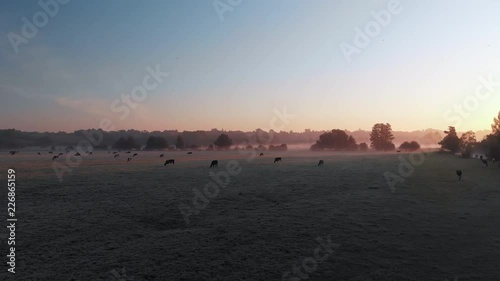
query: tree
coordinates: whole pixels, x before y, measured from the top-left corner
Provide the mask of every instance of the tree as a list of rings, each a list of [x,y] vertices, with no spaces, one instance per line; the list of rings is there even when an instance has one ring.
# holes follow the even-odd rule
[[[457,135],[455,128],[456,127],[450,126],[449,127],[448,131],[443,132],[447,135],[437,144],[441,145],[441,148],[447,150],[452,151],[450,152],[455,153],[459,151],[460,147],[460,140]]]
[[[497,118],[494,118],[493,123],[491,126],[493,135],[498,136],[500,136],[500,110]]]
[[[414,151],[420,149],[420,144],[418,142],[414,141],[410,142],[406,141],[399,146],[399,149],[410,151]]]
[[[185,143],[183,137],[180,135],[178,135],[176,141],[176,143],[175,144],[177,149],[181,149],[181,150],[185,148]]]
[[[140,147],[135,141],[135,139],[131,136],[126,137],[128,138],[122,137],[121,137],[115,142],[114,147],[118,149],[136,149]]]
[[[218,149],[229,149],[233,144],[232,140],[231,139],[227,134],[221,134],[216,140],[214,143],[214,144],[217,148]]]
[[[363,142],[364,143],[360,143],[359,146],[360,151],[366,151],[368,150],[368,146],[367,144]]]
[[[287,151],[288,149],[286,144],[282,144],[279,146],[269,145],[269,151]]]
[[[147,140],[145,149],[149,150],[160,149],[164,149],[168,147],[168,142],[163,137],[157,136],[150,136]]]
[[[462,134],[462,135],[459,142],[459,146],[461,153],[462,157],[469,158],[470,158],[473,150],[476,145],[476,139],[475,134],[472,130]]]
[[[311,146],[310,150],[321,150],[325,149],[342,150],[357,150],[358,148],[356,141],[351,135],[347,135],[345,131],[338,129],[334,129],[330,132],[327,132],[320,135],[319,139],[316,143]]]
[[[384,151],[391,150],[395,150],[395,145],[391,142],[394,138],[392,131],[391,125],[388,123],[385,124],[381,123],[377,123],[372,127],[372,131],[370,134],[371,147],[379,151],[384,150]]]

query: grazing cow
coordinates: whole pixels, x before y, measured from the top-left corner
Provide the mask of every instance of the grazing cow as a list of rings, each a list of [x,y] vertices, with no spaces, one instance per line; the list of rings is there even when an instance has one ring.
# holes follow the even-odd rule
[[[457,170],[456,173],[458,177],[459,180],[461,180],[462,175],[462,171],[461,170]]]
[[[133,158],[129,157],[127,160],[127,162],[131,161]]]
[[[54,160],[58,158],[60,156],[55,155],[57,156],[53,156],[52,160]]]
[[[114,158],[119,157],[119,154],[118,153],[114,155]]]
[[[164,156],[164,154],[162,154],[161,153],[160,158],[163,158]]]
[[[402,150],[397,150],[398,153],[402,152],[400,151]]]
[[[481,160],[483,164],[485,164],[486,167],[488,167],[488,161],[484,159]]]
[[[135,152],[132,157],[138,156],[137,152],[136,154]]]
[[[16,151],[10,151],[10,153],[9,151],[10,155],[15,155],[16,153]]]
[[[167,164],[175,164],[175,160],[173,159],[170,159],[166,160],[166,162],[164,164],[165,167]]]
[[[481,160],[483,160],[483,156],[481,154],[480,159]]]
[[[39,153],[38,151],[38,155],[41,155],[40,151]]]
[[[132,152],[128,151],[124,153],[129,154]]]
[[[264,156],[264,153],[260,153],[259,157],[260,156]]]
[[[274,163],[279,162],[283,161],[282,160],[282,158],[281,157],[277,157],[276,159],[275,157]]]
[[[89,155],[92,155],[92,152],[89,152]]]
[[[213,160],[211,163],[210,168],[214,167],[218,167],[218,160]]]
[[[77,152],[77,153],[73,155],[75,156],[81,156],[81,154]]]
[[[192,152],[187,152],[187,154],[192,154]]]
[[[323,160],[319,160],[318,165],[318,166],[322,166],[324,163],[324,161]]]

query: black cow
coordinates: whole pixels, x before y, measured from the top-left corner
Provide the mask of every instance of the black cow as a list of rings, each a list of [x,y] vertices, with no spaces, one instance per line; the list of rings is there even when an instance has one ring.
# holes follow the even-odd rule
[[[319,160],[318,165],[318,166],[322,166],[324,163],[324,161],[323,160]]]
[[[483,164],[485,164],[486,167],[488,167],[488,161],[484,159],[481,160]]]
[[[16,153],[16,151],[10,151],[10,153],[9,151],[10,155],[15,155]]]
[[[161,153],[160,158],[163,158],[164,156],[164,154],[162,154]]]
[[[133,158],[129,157],[127,160],[127,162],[132,161]]]
[[[210,168],[214,167],[218,167],[218,160],[213,160],[211,163]]]
[[[119,157],[119,154],[117,152],[114,156],[114,158]]]
[[[60,156],[53,156],[52,160],[54,160],[58,158]]]
[[[279,162],[283,161],[282,160],[282,158],[281,157],[277,157],[276,159],[275,157],[274,163]]]
[[[81,156],[81,154],[77,152],[77,153],[73,155],[75,156]]]
[[[135,152],[132,157],[138,156],[137,152],[136,154]]]
[[[166,160],[166,162],[164,164],[165,167],[167,164],[175,164],[175,160],[173,159],[170,159]]]
[[[462,175],[462,171],[461,170],[457,170],[456,173],[458,177],[459,180],[461,180]]]
[[[40,151],[39,153],[38,151],[38,155],[41,155]]]
[[[92,152],[89,152],[89,155],[92,155]]]
[[[192,152],[187,152],[187,154],[192,154]]]
[[[260,153],[259,157],[260,156],[264,156],[264,153]]]

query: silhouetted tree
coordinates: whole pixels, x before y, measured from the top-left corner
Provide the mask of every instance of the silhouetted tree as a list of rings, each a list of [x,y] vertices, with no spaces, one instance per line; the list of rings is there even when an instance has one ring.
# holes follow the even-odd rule
[[[498,117],[494,118],[493,123],[491,126],[492,130],[492,134],[498,136],[500,136],[500,112],[499,110]]]
[[[476,139],[475,134],[473,131],[469,131],[461,135],[459,145],[462,157],[470,158],[473,150],[476,145]]]
[[[140,147],[135,141],[135,139],[131,136],[126,137],[128,138],[121,137],[118,139],[114,145],[115,148],[120,149],[136,149]]]
[[[319,139],[316,143],[311,146],[311,150],[321,150],[325,149],[344,150],[357,150],[358,148],[355,139],[344,131],[339,129],[334,129],[330,132],[327,132],[320,135]]]
[[[214,143],[214,144],[217,148],[218,149],[229,149],[233,144],[232,140],[231,139],[227,134],[221,134],[216,140]]]
[[[364,143],[360,143],[359,146],[360,151],[366,151],[368,150],[368,146],[367,144],[363,142]]]
[[[183,137],[180,135],[178,135],[176,141],[176,143],[175,144],[177,149],[184,149],[185,147],[185,143]]]
[[[448,131],[443,132],[447,135],[437,144],[441,145],[441,148],[447,150],[451,151],[453,153],[458,152],[460,148],[460,140],[457,135],[455,127],[451,126],[450,125]]]
[[[420,149],[420,144],[418,142],[414,141],[410,142],[406,141],[399,146],[399,149],[410,151],[414,151]]]
[[[283,144],[278,146],[270,145],[269,146],[269,151],[287,151],[287,145],[285,144]]]
[[[370,134],[371,147],[379,151],[384,150],[384,151],[391,150],[395,150],[395,145],[391,142],[394,138],[392,131],[391,125],[388,123],[385,124],[381,123],[377,123],[372,127],[372,131]]]
[[[156,136],[150,136],[147,140],[145,149],[149,150],[160,149],[164,149],[168,147],[168,143],[167,140],[162,137]]]

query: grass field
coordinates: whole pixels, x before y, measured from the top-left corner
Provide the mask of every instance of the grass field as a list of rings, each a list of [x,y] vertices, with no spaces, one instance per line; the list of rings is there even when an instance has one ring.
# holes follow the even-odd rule
[[[384,177],[385,171],[398,175],[399,157],[409,158],[409,153],[356,153],[266,152],[264,156],[249,160],[248,155],[232,152],[194,152],[193,156],[182,152],[165,152],[165,158],[159,158],[159,152],[141,152],[128,164],[124,153],[116,160],[106,152],[96,152],[91,156],[85,156],[81,163],[59,181],[52,167],[51,155],[22,152],[18,155],[0,154],[1,179],[6,181],[7,168],[15,168],[17,183],[16,193],[17,239],[16,280],[281,280],[285,272],[292,272],[286,280],[420,280],[500,280],[500,169],[496,166],[484,167],[478,160],[458,158],[449,154],[428,153],[425,159],[403,183],[397,182],[393,193]],[[229,176],[229,183],[205,203],[198,213],[189,216],[190,224],[186,223],[179,209],[180,204],[193,208],[194,188],[203,192],[205,185],[215,182],[208,172],[227,172],[227,165],[233,159],[241,172]],[[322,248],[323,260],[314,262],[315,250],[321,243],[329,239],[336,247]],[[176,158],[176,165],[163,166],[164,159]],[[219,159],[219,168],[208,169],[212,159]],[[465,172],[461,182],[454,173],[458,168]],[[7,255],[7,244],[2,242],[2,256]],[[273,164],[274,157],[283,156],[283,162]],[[0,279],[9,280],[5,269],[0,275]],[[316,166],[319,159],[326,161],[323,167]],[[300,273],[292,273],[295,266],[300,266]],[[6,241],[7,233],[4,229],[2,240]]]

